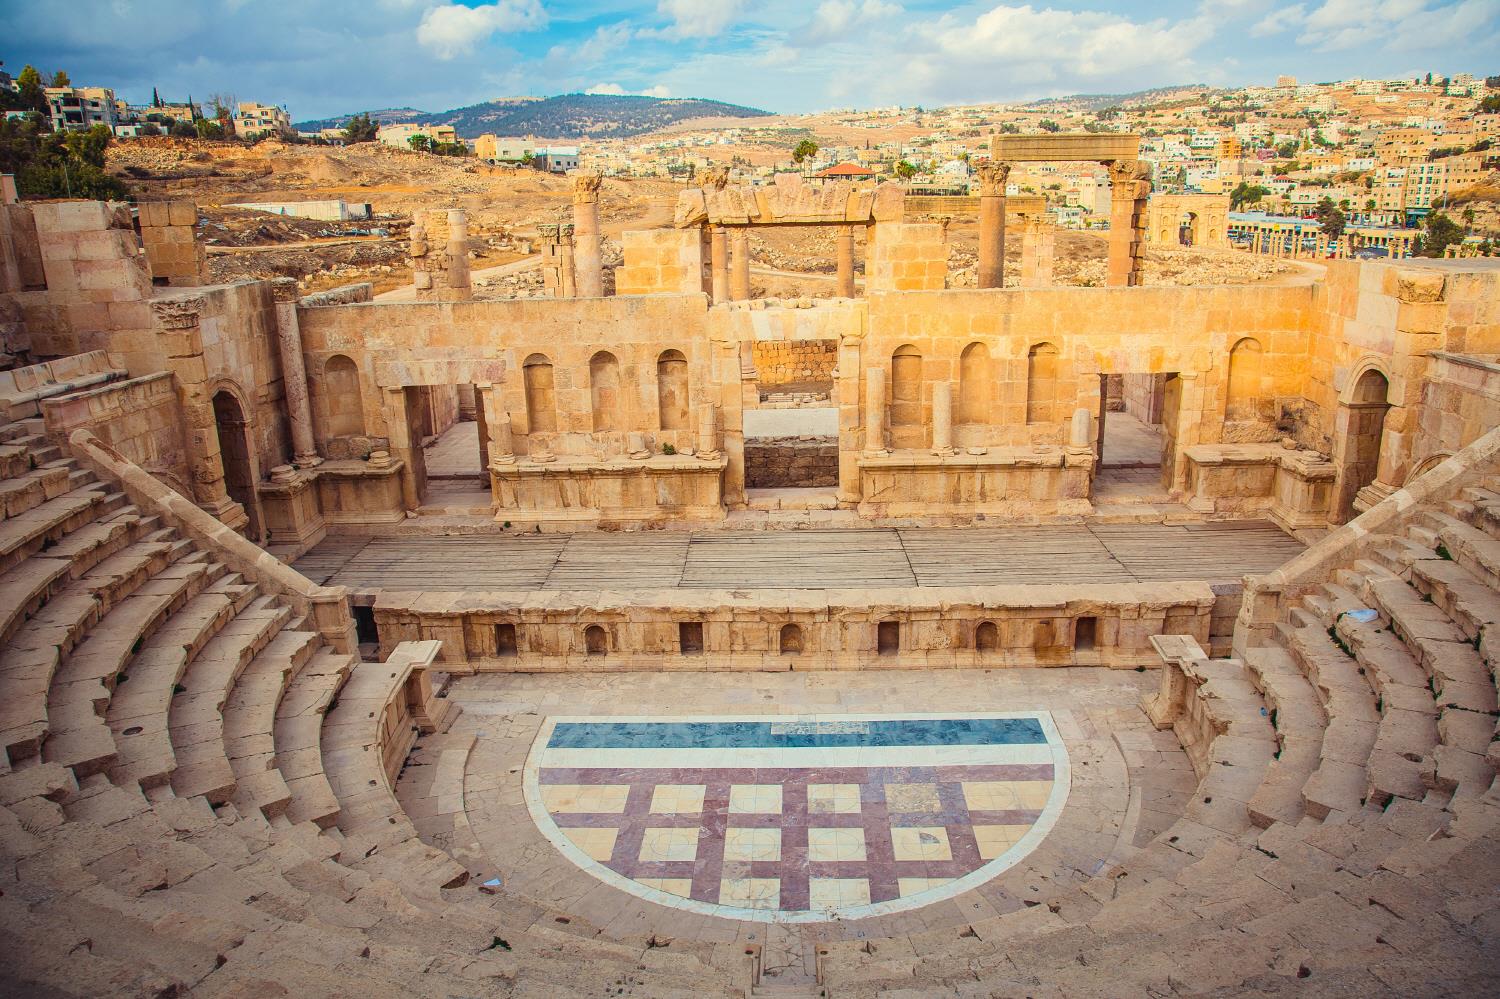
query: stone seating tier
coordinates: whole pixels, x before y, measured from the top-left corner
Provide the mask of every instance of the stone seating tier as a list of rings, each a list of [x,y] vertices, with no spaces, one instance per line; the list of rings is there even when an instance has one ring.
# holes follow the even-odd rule
[[[186,539],[171,522],[185,517],[134,484],[142,506],[64,465],[67,489],[0,521],[0,592],[19,594],[25,607],[5,620],[0,670],[6,752],[0,788],[0,974],[25,995],[341,995],[358,994],[741,996],[753,985],[745,943],[605,937],[579,919],[470,878],[486,871],[450,807],[443,822],[413,821],[391,789],[402,763],[436,759],[432,793],[450,793],[471,747],[440,734],[445,721],[427,683],[437,643],[403,643],[382,663],[361,663],[323,642],[339,628],[296,582],[267,566],[244,576],[244,548],[195,527]],[[1490,479],[1416,506],[1306,590],[1269,641],[1237,659],[1209,660],[1180,642],[1149,712],[1183,742],[1198,778],[1193,798],[1178,821],[1099,872],[1023,866],[1034,891],[1021,907],[954,928],[818,945],[821,983],[829,995],[996,994],[1262,993],[1477,994],[1490,987],[1491,895],[1500,866],[1495,699],[1493,541],[1500,541],[1500,482]],[[59,461],[24,427],[0,430],[14,478]],[[414,756],[414,730],[432,733]]]

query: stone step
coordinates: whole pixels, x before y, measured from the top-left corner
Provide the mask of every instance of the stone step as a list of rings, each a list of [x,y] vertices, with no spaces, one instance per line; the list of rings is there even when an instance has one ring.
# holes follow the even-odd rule
[[[149,535],[96,565],[46,602],[11,637],[9,643],[0,648],[0,736],[12,765],[39,753],[48,729],[47,693],[58,665],[117,602],[135,593],[147,581],[187,553],[184,547],[155,535]]]
[[[128,667],[137,651],[182,607],[214,579],[222,567],[185,557],[162,569],[128,597],[116,604],[72,651],[60,661],[47,694],[48,735],[44,748],[45,759],[73,768],[80,778],[110,769],[117,761],[117,748],[105,717],[115,686],[128,676]]]
[[[353,669],[355,661],[352,657],[322,648],[302,669],[288,687],[277,707],[274,731],[277,768],[282,774],[293,796],[285,815],[295,822],[311,821],[324,828],[333,827],[339,814],[339,802],[324,771],[321,740],[323,718]]]
[[[1373,697],[1353,658],[1341,650],[1330,638],[1318,620],[1308,626],[1285,628],[1286,646],[1314,690],[1329,721],[1320,747],[1319,764],[1302,789],[1306,815],[1324,821],[1334,811],[1346,815],[1362,808],[1368,784],[1365,769],[1378,732],[1379,717]]]
[[[120,760],[110,771],[110,779],[119,785],[133,781],[148,789],[168,783],[176,763],[169,732],[169,710],[177,688],[194,659],[237,614],[238,587],[232,582],[238,576],[221,578],[187,604],[140,650],[128,672],[129,682],[116,689],[105,720],[115,735]]]
[[[291,801],[291,792],[277,766],[274,730],[276,709],[287,687],[312,655],[303,660],[263,653],[254,658],[235,684],[224,709],[225,750],[239,786],[234,802],[242,814],[254,806],[269,818],[283,814]],[[291,618],[291,609],[286,609],[287,621]]]
[[[1279,744],[1279,751],[1269,767],[1264,780],[1249,802],[1249,816],[1258,828],[1267,828],[1275,822],[1295,823],[1304,816],[1303,787],[1318,765],[1326,717],[1311,686],[1288,652],[1278,648],[1269,647],[1249,650],[1244,658],[1247,672],[1264,697]]]
[[[68,492],[73,488],[87,481],[86,474],[81,482],[74,482],[70,474],[72,470],[69,466],[53,464],[35,468],[17,477],[0,480],[0,521],[18,517]]]
[[[1367,590],[1370,602],[1390,624],[1392,630],[1415,655],[1428,676],[1438,707],[1455,706],[1482,712],[1497,710],[1494,680],[1479,652],[1444,611],[1415,588],[1399,581],[1373,581]]]
[[[185,691],[173,701],[171,713],[171,738],[179,766],[172,776],[173,791],[184,798],[204,794],[213,805],[229,801],[236,789],[235,773],[227,755],[223,712],[237,680],[255,658],[292,663],[304,663],[314,650],[317,636],[312,632],[277,630],[252,656],[245,655],[269,629],[269,619],[285,620],[283,608],[264,607],[256,616],[242,615],[246,626],[235,632],[223,646],[199,657],[184,679]]]
[[[0,572],[8,571],[28,557],[37,553],[50,541],[54,541],[109,512],[105,507],[113,494],[101,486],[91,485],[68,492],[42,503],[23,514],[0,522]]]
[[[1460,631],[1466,641],[1476,642],[1484,629],[1500,624],[1500,593],[1488,586],[1455,561],[1440,558],[1436,560],[1418,562],[1413,565],[1413,585],[1422,593],[1431,597]]]
[[[1492,536],[1466,522],[1442,512],[1429,510],[1425,514],[1425,522],[1433,531],[1442,549],[1437,551],[1440,556],[1444,550],[1460,565],[1491,590],[1500,592],[1500,539]]]

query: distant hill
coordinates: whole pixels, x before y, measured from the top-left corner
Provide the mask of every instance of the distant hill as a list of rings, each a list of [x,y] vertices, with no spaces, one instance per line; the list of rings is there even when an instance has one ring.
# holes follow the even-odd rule
[[[414,108],[399,108],[375,110],[340,115],[328,118],[297,122],[292,126],[299,131],[311,132],[327,128],[342,128],[357,114],[368,113],[372,121],[378,124],[388,124],[412,121],[422,117],[428,113]]]
[[[1053,98],[1048,98],[1027,102],[1026,107],[1066,106],[1084,110],[1101,110],[1110,106],[1148,104],[1185,98],[1210,92],[1211,88],[1204,84],[1181,84],[1127,93],[1113,94],[1082,94]]]
[[[626,138],[697,118],[749,118],[770,116],[768,111],[703,99],[666,99],[638,96],[572,94],[536,99],[506,98],[442,112],[426,113],[407,108],[370,112],[372,120],[383,123],[400,122],[453,126],[460,137],[472,139],[486,133],[554,139]],[[341,127],[352,115],[344,115],[333,118],[295,124],[297,129],[309,131],[325,127]]]

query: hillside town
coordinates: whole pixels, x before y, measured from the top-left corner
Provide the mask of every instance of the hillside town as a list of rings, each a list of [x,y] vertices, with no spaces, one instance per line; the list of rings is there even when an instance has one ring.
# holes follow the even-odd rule
[[[1073,132],[1138,134],[1156,195],[1202,196],[1201,206],[1227,206],[1227,229],[1210,240],[1215,245],[1291,256],[1489,254],[1500,244],[1500,151],[1491,147],[1500,128],[1500,79],[1428,73],[1414,78],[1307,83],[1283,75],[1273,85],[1230,89],[1183,87],[1122,96],[1061,98],[1029,103],[934,108],[898,107],[735,119],[684,120],[665,130],[627,137],[460,134],[453,125],[416,123],[396,111],[346,116],[342,124],[299,131],[285,106],[214,97],[207,104],[160,98],[132,105],[107,86],[73,86],[64,73],[48,87],[28,79],[44,125],[57,133],[103,127],[119,143],[164,135],[185,140],[298,143],[338,147],[369,141],[416,154],[466,157],[498,169],[533,169],[558,175],[579,169],[618,179],[689,183],[707,171],[724,168],[733,183],[766,184],[779,173],[796,172],[811,182],[898,180],[918,197],[965,199],[977,190],[976,168],[986,158],[991,135]],[[1006,180],[1007,195],[1043,199],[1048,226],[1075,230],[1103,229],[1109,225],[1109,182],[1102,165],[1089,163],[1018,164]],[[1205,242],[1184,212],[1170,240]],[[0,69],[0,88],[20,104],[21,81]],[[34,107],[5,110],[12,123],[38,113]],[[933,210],[963,212],[963,201],[937,201]]]

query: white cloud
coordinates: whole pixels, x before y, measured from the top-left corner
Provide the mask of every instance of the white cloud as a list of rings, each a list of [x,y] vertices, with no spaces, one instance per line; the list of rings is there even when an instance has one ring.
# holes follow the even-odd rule
[[[1268,13],[1250,29],[1250,36],[1258,38],[1269,37],[1287,31],[1306,20],[1306,9],[1301,3],[1285,7],[1274,9]]]
[[[659,0],[657,8],[659,14],[673,21],[669,34],[678,38],[709,38],[720,34],[738,20],[744,6],[744,0]]]
[[[1174,22],[1162,19],[1141,23],[1110,13],[999,5],[969,21],[947,16],[918,32],[929,44],[932,59],[927,68],[950,76],[978,72],[991,79],[998,71],[1016,77],[1027,71],[1040,81],[1063,77],[1101,78],[1116,77],[1137,69],[1158,71],[1188,62],[1192,53],[1212,37],[1215,28],[1210,18],[1195,18]]]
[[[433,7],[425,12],[417,29],[417,41],[440,59],[449,59],[471,52],[477,44],[495,33],[533,30],[546,25],[547,17],[538,0],[497,0],[497,2],[476,7],[468,7],[451,3]]]
[[[1391,50],[1433,49],[1475,40],[1488,27],[1492,32],[1500,8],[1491,0],[1465,0],[1459,3],[1429,7],[1426,0],[1326,0],[1321,6],[1307,14],[1298,42],[1326,52],[1372,46]]]
[[[816,43],[844,38],[873,23],[903,13],[903,9],[898,5],[880,0],[823,0],[816,9],[810,23],[801,31],[805,41]]]
[[[638,91],[628,91],[617,83],[609,82],[596,84],[583,91],[588,95],[619,95],[642,96],[658,98],[666,98],[670,96],[670,91],[666,85],[660,84]]]

